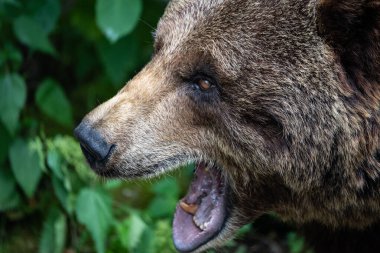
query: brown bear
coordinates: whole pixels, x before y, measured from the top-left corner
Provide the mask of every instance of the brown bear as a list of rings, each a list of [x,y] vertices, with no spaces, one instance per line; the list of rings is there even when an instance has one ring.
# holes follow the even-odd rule
[[[114,97],[89,113],[75,131],[87,159],[94,171],[102,176],[127,178],[154,177],[193,161],[198,165],[188,193],[178,204],[173,223],[173,237],[176,248],[181,252],[199,252],[222,244],[241,226],[268,212],[275,212],[285,221],[295,222],[306,234],[317,252],[380,252],[380,110],[380,0],[173,0],[168,6],[155,31],[155,50],[151,61]]]

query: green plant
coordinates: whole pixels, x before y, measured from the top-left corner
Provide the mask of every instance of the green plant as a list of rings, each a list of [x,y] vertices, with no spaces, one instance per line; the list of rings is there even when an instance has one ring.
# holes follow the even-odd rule
[[[99,253],[105,252],[110,235],[116,235],[115,244],[124,249],[131,251],[138,247],[141,238],[155,238],[154,234],[165,232],[165,238],[170,238],[170,230],[162,230],[162,224],[169,228],[169,219],[153,230],[148,230],[145,222],[155,225],[148,214],[139,209],[133,210],[133,204],[126,203],[115,211],[115,202],[111,201],[113,192],[127,187],[119,182],[102,182],[97,179],[86,164],[76,141],[70,136],[75,122],[96,103],[109,97],[139,68],[149,59],[151,39],[149,33],[150,27],[138,22],[142,18],[154,26],[164,7],[164,2],[145,1],[148,7],[143,12],[143,0],[121,0],[88,2],[49,0],[2,0],[0,4],[0,25],[1,29],[0,50],[0,164],[0,210],[2,230],[8,229],[9,223],[16,224],[16,228],[8,233],[0,233],[0,252],[18,252],[63,252],[66,248],[83,252],[95,250]],[[30,249],[11,241],[17,241],[17,234],[21,231],[31,238]],[[130,243],[120,240],[128,227],[133,226],[133,233],[129,232]],[[31,230],[23,227],[32,218],[37,220]],[[153,216],[163,218],[167,213],[154,209]],[[118,224],[115,217],[125,221]],[[39,235],[35,236],[34,230],[40,230]],[[161,197],[151,203],[160,203]]]

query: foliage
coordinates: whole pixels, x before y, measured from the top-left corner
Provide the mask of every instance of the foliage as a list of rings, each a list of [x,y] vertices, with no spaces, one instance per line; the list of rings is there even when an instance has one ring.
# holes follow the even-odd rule
[[[96,4],[96,17],[97,23],[100,28],[107,38],[112,42],[116,42],[120,38],[125,35],[131,32],[136,25],[141,14],[142,4],[140,0],[131,0],[127,1],[123,0],[116,0],[112,1],[104,0],[98,0]]]
[[[8,130],[9,134],[13,134],[17,126],[17,123],[19,116],[21,110],[24,105],[26,98],[26,89],[25,84],[23,78],[19,75],[15,73],[9,73],[11,74],[0,75],[0,90],[2,95],[2,99],[0,103],[0,109],[2,112],[0,117],[4,127]]]
[[[67,221],[65,216],[60,210],[55,207],[50,210],[45,222],[43,226],[39,248],[39,253],[61,253],[64,249],[67,230]]]
[[[187,174],[183,173],[175,179],[171,177],[152,182],[128,183],[117,181],[100,181],[91,171],[85,162],[78,144],[71,136],[74,125],[93,107],[110,97],[149,60],[152,50],[151,33],[163,11],[167,1],[161,0],[106,0],[86,1],[72,0],[68,1],[50,0],[0,0],[0,206],[0,252],[51,252],[55,253],[70,252],[95,252],[99,253],[134,252],[140,253],[175,252],[171,238],[171,219],[178,199],[186,187]],[[230,248],[232,252],[247,252],[246,247],[234,244]],[[299,241],[289,238],[291,244]],[[293,247],[292,252],[301,252]]]
[[[38,145],[33,145],[33,140],[25,141],[21,139],[16,139],[12,145],[9,150],[9,157],[11,165],[12,170],[16,180],[24,192],[29,198],[33,196],[36,189],[38,183],[41,177],[43,167],[43,163],[41,155],[41,142],[37,138],[35,143],[38,143]]]
[[[41,83],[36,92],[35,99],[36,103],[40,110],[52,119],[61,124],[69,127],[73,124],[73,120],[72,115],[71,106],[63,90],[58,83],[50,79],[46,79]]]

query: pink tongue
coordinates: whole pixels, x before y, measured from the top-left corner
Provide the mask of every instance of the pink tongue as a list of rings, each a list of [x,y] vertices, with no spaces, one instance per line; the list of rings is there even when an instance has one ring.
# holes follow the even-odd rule
[[[225,209],[224,186],[223,188],[220,172],[213,168],[208,170],[203,163],[200,163],[196,170],[193,181],[190,186],[188,194],[184,197],[182,201],[190,205],[198,205],[198,208],[194,215],[187,212],[178,204],[175,214],[173,224],[173,234],[174,244],[178,251],[183,252],[190,252],[205,244],[219,233],[224,223],[226,215]],[[206,226],[201,229],[195,224],[194,219],[197,221],[198,225],[205,224]]]

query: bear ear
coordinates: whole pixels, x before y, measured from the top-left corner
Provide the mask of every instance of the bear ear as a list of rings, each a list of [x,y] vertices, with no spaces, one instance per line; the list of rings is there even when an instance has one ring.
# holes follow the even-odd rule
[[[376,83],[380,84],[380,0],[318,0],[317,15],[318,32],[334,50],[342,64],[351,81],[358,83],[364,78],[371,83]]]

